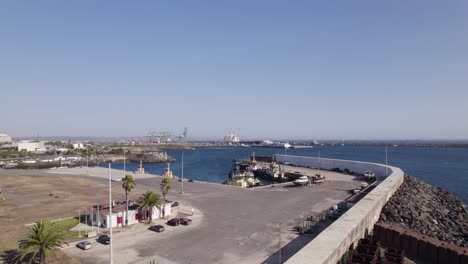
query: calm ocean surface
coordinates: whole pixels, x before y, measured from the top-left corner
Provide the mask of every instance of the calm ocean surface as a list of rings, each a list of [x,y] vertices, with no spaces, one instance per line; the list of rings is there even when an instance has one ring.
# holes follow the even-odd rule
[[[466,205],[468,201],[468,148],[407,147],[388,147],[388,164],[402,168],[405,173],[419,178],[435,186],[440,187],[457,195]],[[245,147],[219,148],[201,148],[184,152],[184,177],[202,181],[221,183],[227,179],[231,166],[232,159],[245,159],[254,152],[259,155],[285,154],[284,149],[276,149]],[[319,153],[322,158],[346,159],[381,163],[385,164],[385,148],[374,146],[316,146],[311,149],[287,149],[286,154],[318,157]],[[168,151],[168,154],[178,160],[170,164],[174,174],[181,176],[181,161],[182,151]],[[167,165],[163,163],[145,164],[144,167],[147,172],[155,174],[162,174]],[[127,163],[126,167],[128,171],[134,171],[138,164]],[[112,164],[113,168],[123,169],[123,164]]]

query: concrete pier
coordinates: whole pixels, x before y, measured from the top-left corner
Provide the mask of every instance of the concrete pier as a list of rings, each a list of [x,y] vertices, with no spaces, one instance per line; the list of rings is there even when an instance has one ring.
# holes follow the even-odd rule
[[[388,200],[403,182],[404,174],[400,168],[380,164],[345,160],[323,159],[307,157],[280,155],[275,155],[277,162],[288,162],[291,164],[308,167],[319,167],[323,169],[327,169],[338,168],[342,170],[346,169],[358,173],[363,173],[368,170],[372,170],[382,181],[379,185],[313,240],[305,246],[293,256],[287,260],[286,264],[309,263],[337,263],[350,247],[355,246],[358,240],[371,232],[374,225],[378,220],[383,207]]]

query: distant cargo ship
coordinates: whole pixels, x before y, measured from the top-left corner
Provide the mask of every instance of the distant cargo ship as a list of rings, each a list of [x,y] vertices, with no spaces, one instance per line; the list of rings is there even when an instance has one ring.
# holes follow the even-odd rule
[[[273,148],[285,148],[287,149],[291,147],[291,146],[289,143],[285,142],[286,143],[278,142],[273,142],[268,140],[264,140],[266,141],[262,141],[260,144],[256,144],[252,145],[252,147],[256,147]]]

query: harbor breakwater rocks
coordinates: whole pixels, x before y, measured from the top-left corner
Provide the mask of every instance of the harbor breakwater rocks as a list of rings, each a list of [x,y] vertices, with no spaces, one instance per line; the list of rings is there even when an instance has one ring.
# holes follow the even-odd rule
[[[397,191],[390,199],[382,210],[380,217],[379,222],[384,223],[388,223],[400,225],[425,235],[463,247],[468,247],[468,215],[457,197],[447,191],[432,186],[412,176],[405,176],[404,181]]]
[[[170,162],[176,160],[170,156],[165,152],[147,152],[149,153],[145,153],[131,154],[129,155],[128,159],[130,162],[139,163],[140,161],[143,163],[151,163],[166,162]]]

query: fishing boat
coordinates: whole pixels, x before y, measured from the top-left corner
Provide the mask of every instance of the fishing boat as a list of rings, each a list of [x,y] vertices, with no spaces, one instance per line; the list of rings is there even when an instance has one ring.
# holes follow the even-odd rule
[[[314,185],[315,184],[324,182],[326,178],[322,173],[323,172],[318,172],[320,173],[317,173],[312,177]]]
[[[238,186],[242,188],[245,188],[259,186],[261,185],[261,182],[255,177],[253,172],[248,169],[246,170],[241,170],[240,163],[234,160],[233,159],[232,169],[230,173],[229,178],[228,180],[224,182],[224,184]]]
[[[309,184],[309,180],[307,176],[304,175],[302,176],[297,179],[293,181],[294,185],[299,186],[304,186],[308,184]]]

